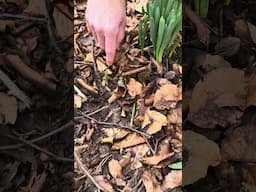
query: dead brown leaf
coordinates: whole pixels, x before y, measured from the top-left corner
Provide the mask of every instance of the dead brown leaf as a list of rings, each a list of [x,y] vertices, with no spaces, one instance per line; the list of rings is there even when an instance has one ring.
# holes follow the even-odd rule
[[[82,104],[82,98],[79,96],[75,94],[74,97],[74,107],[77,108],[81,108]]]
[[[23,12],[23,13],[33,16],[46,16],[47,14],[46,6],[45,1],[31,0],[30,0],[28,6]]]
[[[238,161],[247,162],[255,162],[256,160],[256,153],[255,148],[256,150],[255,133],[255,125],[251,124],[247,125],[245,125],[237,128],[233,131],[228,133],[228,134],[223,141],[221,145],[221,152],[223,156],[226,160]]]
[[[109,170],[109,171],[112,176],[114,179],[119,178],[122,176],[122,168],[120,164],[117,160],[113,159],[109,162],[108,166]]]
[[[143,158],[142,161],[144,164],[153,165],[157,165],[162,161],[171,157],[175,154],[173,153],[169,153],[167,154],[163,154],[150,157]]]
[[[142,180],[144,185],[146,189],[146,192],[162,192],[162,190],[160,188],[159,184],[154,181],[156,180],[151,177],[153,177],[151,173],[149,172],[151,171],[145,170],[142,175]]]
[[[127,88],[129,95],[133,98],[141,94],[142,94],[143,89],[143,85],[139,82],[133,78],[130,78],[126,86],[127,86]]]
[[[244,109],[246,105],[246,94],[244,72],[240,70],[232,68],[221,68],[213,71],[205,75],[204,80],[199,81],[194,88],[190,102],[190,110],[188,115],[188,119],[193,123],[198,126],[204,128],[213,128],[218,125],[225,127],[227,123],[236,123],[238,118],[240,117],[242,113],[236,109],[228,108],[229,107],[238,107]]]
[[[167,124],[167,120],[166,116],[159,112],[154,110],[147,109],[144,118],[144,120],[142,124],[142,128],[144,128],[149,125],[149,129],[148,127],[147,132],[149,134],[154,134],[158,132],[162,129],[162,126],[166,126]]]
[[[55,22],[56,28],[56,32],[58,36],[64,39],[65,38],[70,37],[73,33],[73,20],[70,20],[69,17],[68,17],[62,13],[59,9],[55,7],[53,13],[53,17]]]
[[[182,172],[181,170],[177,171],[171,170],[173,171],[171,171],[165,176],[163,184],[161,186],[162,191],[165,192],[166,192],[179,186],[181,186],[182,182]]]
[[[158,110],[162,110],[166,109],[175,108],[178,101],[181,100],[182,95],[181,90],[181,88],[176,85],[169,83],[171,84],[166,84],[160,87],[160,89],[156,91],[156,93],[154,99],[154,104],[153,104]]]
[[[204,136],[196,133],[192,131],[183,131],[183,140],[187,141],[183,143],[184,151],[188,154],[188,158],[183,168],[183,179],[182,184],[185,185],[191,184],[195,182],[201,178],[205,177],[207,172],[208,166],[216,166],[220,163],[221,159],[221,157],[218,145]]]
[[[121,141],[117,142],[116,142],[112,145],[112,149],[114,150],[118,150],[124,148],[130,147],[140,144],[145,143],[145,142],[144,138],[139,135],[136,133],[132,133],[128,135]]]
[[[16,122],[17,116],[17,109],[18,109],[17,105],[18,105],[17,101],[15,97],[9,96],[6,94],[2,92],[0,92],[0,123],[3,124],[14,124]]]
[[[103,191],[110,192],[115,192],[111,184],[105,179],[103,175],[99,175],[94,177],[95,180],[99,185],[101,187],[105,190]]]

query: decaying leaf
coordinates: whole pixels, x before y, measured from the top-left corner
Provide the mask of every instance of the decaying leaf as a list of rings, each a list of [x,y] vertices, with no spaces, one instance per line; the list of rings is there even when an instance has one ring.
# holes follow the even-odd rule
[[[226,61],[223,57],[218,55],[203,54],[195,57],[195,62],[198,68],[200,68],[205,72],[209,72],[219,68],[229,68],[231,67],[230,63]]]
[[[167,120],[166,116],[165,116],[161,113],[157,111],[153,110],[147,109],[146,114],[145,112],[144,120],[142,124],[142,128],[144,128],[149,125],[149,129],[148,127],[147,132],[149,134],[154,134],[158,132],[162,129],[162,126],[166,126],[167,124]]]
[[[193,123],[198,126],[204,128],[213,128],[218,125],[225,127],[229,123],[234,123],[238,120],[241,115],[239,111],[228,107],[237,107],[242,109],[245,108],[246,100],[246,92],[245,83],[244,72],[240,70],[232,68],[221,68],[213,71],[205,75],[204,80],[199,81],[196,85],[193,91],[192,96],[190,103],[190,110],[188,115],[188,119]]]
[[[46,16],[47,14],[46,6],[46,2],[44,1],[33,0],[29,0],[29,4],[27,8],[24,11],[24,13],[32,16]]]
[[[16,122],[17,116],[17,101],[15,97],[9,96],[7,94],[0,92],[0,123],[3,124],[14,124]]]
[[[188,155],[187,160],[184,164],[182,177],[183,179],[182,183],[184,186],[195,182],[201,178],[205,177],[207,172],[208,166],[216,166],[220,163],[221,159],[221,157],[218,145],[204,136],[196,133],[192,131],[183,131],[183,138],[185,142],[183,144],[185,153]]]
[[[108,137],[112,137],[117,140],[117,139],[121,139],[128,135],[129,133],[129,131],[123,129],[113,128],[103,128],[101,129]]]
[[[127,86],[127,88],[129,95],[133,98],[142,93],[143,88],[142,84],[133,78],[130,78],[126,86]]]
[[[65,15],[57,8],[55,6],[54,10],[53,15],[56,27],[56,32],[59,37],[64,38],[70,37],[73,33],[73,20],[71,20]]]
[[[181,88],[176,85],[169,83],[171,84],[166,84],[160,87],[160,89],[156,91],[156,93],[154,99],[154,104],[153,104],[158,110],[162,110],[166,109],[175,108],[178,101],[181,100],[182,95],[181,90]]]
[[[128,152],[130,152],[135,155],[134,156],[132,159],[131,164],[131,169],[133,170],[141,168],[144,165],[141,162],[142,158],[148,153],[149,149],[148,145],[146,144],[141,144],[130,148],[128,148],[125,150]]]
[[[116,142],[112,145],[112,149],[114,150],[118,150],[124,148],[130,147],[140,144],[145,143],[145,142],[144,138],[140,136],[136,133],[132,133],[128,135],[127,135],[124,139],[118,142]]]
[[[162,161],[171,157],[175,154],[173,153],[169,153],[167,154],[155,155],[155,156],[143,158],[142,161],[144,164],[153,165],[157,165]]]
[[[255,125],[249,124],[250,125],[245,125],[237,128],[233,131],[228,133],[228,134],[223,141],[221,147],[221,152],[223,156],[224,159],[229,160],[236,161],[251,162],[255,162],[256,160],[256,155],[255,151],[256,147],[255,132]]]
[[[105,190],[103,191],[110,192],[114,192],[114,190],[111,184],[105,179],[103,175],[99,175],[94,177],[95,180],[99,185],[101,187]]]
[[[162,183],[161,188],[163,192],[166,192],[179,186],[181,186],[182,182],[182,171],[180,170],[178,171],[171,171],[165,176],[163,184]]]
[[[142,180],[144,185],[146,189],[146,192],[162,192],[162,190],[160,188],[159,183],[157,183],[155,178],[151,178],[154,177],[150,172],[151,171],[145,170],[142,175]]]
[[[118,178],[122,176],[122,168],[120,164],[117,160],[113,159],[109,162],[108,166],[109,170],[109,171],[113,178]]]
[[[222,56],[226,58],[230,57],[234,55],[239,51],[241,42],[240,43],[240,39],[236,37],[226,37],[217,43],[215,47],[215,54],[221,55]]]

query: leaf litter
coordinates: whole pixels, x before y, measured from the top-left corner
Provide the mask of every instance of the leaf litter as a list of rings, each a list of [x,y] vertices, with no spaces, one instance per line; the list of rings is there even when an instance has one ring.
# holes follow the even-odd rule
[[[129,0],[127,4],[127,34],[126,39],[117,52],[114,66],[106,67],[104,52],[94,43],[86,28],[86,23],[84,19],[84,14],[86,7],[86,3],[78,1],[74,8],[75,18],[74,40],[75,54],[75,71],[76,77],[75,85],[80,90],[73,96],[76,100],[75,111],[76,127],[75,132],[76,140],[82,141],[75,144],[75,150],[86,144],[87,150],[78,152],[79,157],[90,174],[99,185],[107,191],[150,191],[154,190],[165,192],[175,189],[181,191],[181,170],[171,170],[168,165],[177,161],[181,161],[182,140],[181,134],[181,114],[177,111],[181,110],[181,76],[180,55],[182,49],[178,48],[174,53],[173,58],[165,58],[163,64],[157,64],[152,58],[152,48],[145,49],[145,56],[141,56],[138,39],[138,24],[141,16],[140,7],[147,1],[139,1]],[[76,190],[86,191],[97,190],[97,186],[77,168],[76,179],[83,177],[75,186]],[[79,91],[86,95],[87,100],[82,100],[76,97]],[[85,140],[88,129],[95,129],[89,140]],[[162,78],[169,77],[171,72],[171,78]]]
[[[185,16],[183,27],[183,70],[183,106],[182,110],[183,120],[183,143],[184,147],[183,156],[183,180],[184,190],[189,192],[202,191],[255,191],[255,174],[248,170],[249,166],[253,171],[255,167],[255,143],[252,138],[255,131],[255,50],[255,28],[256,24],[253,16],[256,6],[251,2],[246,2],[243,8],[241,2],[235,1],[230,1],[226,5],[221,1],[209,1],[209,8],[205,18],[200,17],[185,0],[184,10]]]
[[[1,142],[0,149],[1,156],[0,161],[0,191],[63,191],[67,190],[71,192],[73,179],[66,176],[71,174],[73,168],[71,156],[73,151],[72,142],[67,142],[71,134],[68,129],[72,127],[73,106],[72,99],[73,95],[72,86],[73,81],[72,72],[67,66],[73,60],[72,39],[62,36],[56,33],[56,27],[53,23],[58,24],[60,18],[53,16],[51,11],[57,7],[56,3],[51,1],[23,0],[9,0],[0,3],[1,14],[0,23],[1,38],[0,69],[0,117],[1,131],[0,138]],[[60,3],[72,16],[72,3],[67,1],[64,3]],[[73,23],[72,19],[66,19],[67,23]],[[64,17],[63,13],[59,13],[58,17]],[[68,28],[73,31],[72,26]]]

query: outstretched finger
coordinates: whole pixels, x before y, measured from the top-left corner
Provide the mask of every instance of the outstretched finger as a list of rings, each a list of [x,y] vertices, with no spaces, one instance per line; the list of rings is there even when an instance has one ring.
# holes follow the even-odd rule
[[[114,60],[117,47],[117,33],[109,33],[105,34],[105,44],[106,58],[106,62],[108,66],[109,64],[109,66],[113,64]]]

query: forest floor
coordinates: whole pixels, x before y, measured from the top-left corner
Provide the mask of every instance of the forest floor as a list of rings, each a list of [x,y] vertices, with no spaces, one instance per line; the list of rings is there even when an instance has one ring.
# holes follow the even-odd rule
[[[75,50],[75,94],[74,98],[75,108],[75,169],[76,173],[75,184],[76,191],[95,191],[99,189],[106,191],[148,191],[168,191],[172,189],[180,191],[182,169],[178,167],[175,170],[175,163],[181,162],[182,142],[181,116],[182,110],[181,105],[182,83],[181,78],[182,72],[181,65],[181,51],[179,47],[171,59],[165,58],[160,66],[153,58],[153,49],[149,46],[149,39],[146,39],[145,54],[141,56],[138,39],[138,23],[141,16],[140,11],[144,2],[127,1],[127,24],[125,41],[118,50],[114,65],[108,69],[105,63],[105,53],[94,44],[91,36],[87,31],[84,17],[86,2],[75,4],[75,32],[74,36]]]

